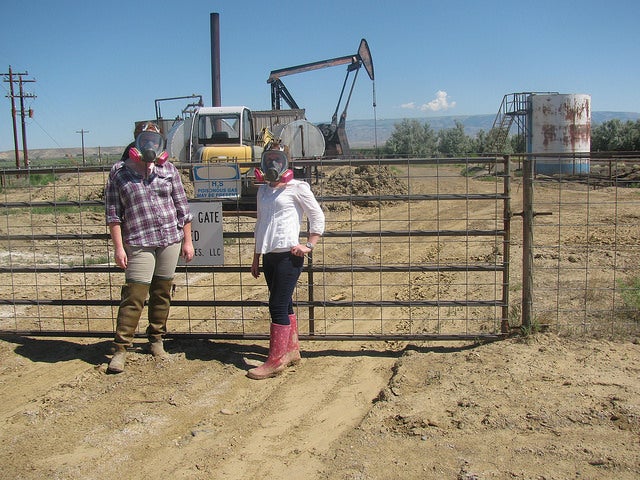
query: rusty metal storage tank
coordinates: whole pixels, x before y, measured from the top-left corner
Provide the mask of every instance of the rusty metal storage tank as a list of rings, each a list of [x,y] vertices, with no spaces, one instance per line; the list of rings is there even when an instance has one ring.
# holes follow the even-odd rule
[[[584,94],[531,94],[529,98],[530,111],[529,125],[530,125],[527,151],[533,154],[535,165],[535,172],[543,174],[566,174],[577,175],[589,173],[589,159],[591,136],[591,96]]]

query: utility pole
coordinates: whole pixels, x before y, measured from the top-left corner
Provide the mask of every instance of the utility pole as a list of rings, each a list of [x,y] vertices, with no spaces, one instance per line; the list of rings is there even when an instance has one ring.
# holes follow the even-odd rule
[[[15,99],[17,96],[20,100],[20,107],[24,161],[25,168],[29,167],[28,153],[26,135],[26,126],[25,117],[27,114],[30,118],[34,115],[32,109],[25,110],[24,98],[35,98],[36,95],[23,92],[23,83],[28,82],[35,82],[35,80],[27,80],[23,78],[29,72],[17,73],[13,72],[10,65],[8,73],[3,73],[3,81],[10,83],[10,94],[6,96],[11,97],[14,144],[16,168],[20,168],[18,141],[16,119],[16,112]],[[15,95],[14,83],[18,83],[19,87],[19,94]]]
[[[84,138],[84,134],[86,133],[90,133],[89,131],[82,129],[80,131],[76,131],[76,133],[80,133],[81,134],[82,142],[82,161],[84,167],[85,165],[85,155]]]

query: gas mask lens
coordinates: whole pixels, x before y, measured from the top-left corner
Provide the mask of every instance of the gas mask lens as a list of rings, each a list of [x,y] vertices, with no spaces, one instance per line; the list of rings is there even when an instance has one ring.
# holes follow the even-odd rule
[[[154,161],[163,151],[163,139],[160,133],[147,131],[140,133],[136,139],[136,148],[141,152],[143,161],[150,163]]]
[[[264,174],[264,178],[269,182],[275,182],[279,180],[282,175],[288,168],[288,163],[286,155],[281,151],[274,150],[264,151],[262,156],[261,169]]]

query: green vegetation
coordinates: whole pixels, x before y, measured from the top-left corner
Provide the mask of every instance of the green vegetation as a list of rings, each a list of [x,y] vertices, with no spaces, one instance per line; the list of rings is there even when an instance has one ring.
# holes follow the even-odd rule
[[[520,328],[521,335],[524,337],[528,337],[546,330],[546,328],[542,326],[538,320],[534,319],[529,326],[523,324]]]
[[[96,257],[84,257],[84,258],[83,262],[84,266],[96,265],[107,264],[109,263],[109,257],[107,256],[100,256]],[[69,265],[69,266],[73,266],[75,265],[72,261]]]
[[[461,169],[460,175],[464,177],[471,177],[481,172],[485,172],[486,168],[482,166],[476,165],[474,166],[466,166]]]
[[[52,205],[48,206],[27,208],[13,208],[9,209],[4,213],[7,215],[16,215],[20,216],[29,214],[34,215],[61,215],[66,214],[71,215],[85,213],[95,213],[104,214],[104,207],[100,205],[85,205],[81,206],[73,205]],[[57,202],[64,202],[64,200],[57,200]]]
[[[68,157],[49,158],[45,159],[39,158],[30,158],[29,164],[31,168],[73,167],[83,166],[83,162],[81,157]],[[108,165],[113,163],[120,157],[115,155],[102,155],[100,158],[94,155],[85,157],[84,167],[85,166]],[[15,169],[16,167],[15,159],[10,159],[0,160],[0,169]],[[20,155],[22,161],[22,152]],[[22,162],[20,167],[23,168]]]
[[[629,120],[623,123],[620,119],[612,119],[592,128],[591,137],[591,152],[606,151],[640,151],[640,120],[633,121]]]
[[[619,280],[618,285],[619,291],[625,307],[625,311],[636,321],[640,320],[640,277],[634,277],[624,280]]]
[[[38,187],[42,187],[55,182],[58,178],[52,173],[44,173],[40,174],[26,173],[24,175],[14,176],[12,175],[3,177],[2,187],[0,187],[0,192],[4,192],[6,187],[7,188]]]
[[[382,149],[382,154],[390,156],[406,156],[432,158],[441,157],[475,156],[489,151],[494,136],[491,132],[487,133],[481,130],[474,138],[465,134],[462,122],[456,121],[455,127],[448,129],[443,129],[437,132],[427,123],[421,124],[417,119],[405,119],[395,125],[395,129]],[[505,154],[524,150],[521,139],[517,136],[513,136],[502,149]]]
[[[40,215],[51,214],[55,215],[68,214],[76,214],[92,212],[93,213],[104,213],[104,207],[99,205],[86,205],[82,206],[68,205],[66,206],[34,207],[29,210],[34,215]],[[10,214],[21,213],[17,211],[11,211]],[[61,202],[64,200],[57,200]]]
[[[31,174],[27,176],[28,183],[32,186],[42,186],[47,185],[56,181],[57,179],[53,173],[48,173],[44,174]]]
[[[464,125],[460,122],[456,122],[455,127],[441,130],[437,132],[427,122],[423,123],[415,119],[405,119],[395,125],[395,129],[381,150],[382,154],[388,156],[405,156],[430,158],[441,157],[455,157],[476,155],[495,151],[493,139],[497,134],[493,131],[486,132],[481,130],[473,137],[466,135],[464,131]],[[593,127],[591,138],[591,151],[640,151],[640,120],[623,122],[618,119],[614,119]],[[519,135],[511,135],[504,145],[497,148],[501,154],[512,154],[525,152],[526,146],[523,138]]]

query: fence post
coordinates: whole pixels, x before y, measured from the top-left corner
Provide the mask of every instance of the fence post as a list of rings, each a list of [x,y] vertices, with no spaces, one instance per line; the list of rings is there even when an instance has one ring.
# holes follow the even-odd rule
[[[533,220],[534,216],[533,201],[533,159],[531,155],[525,155],[523,163],[523,211],[522,215],[523,221],[523,266],[522,277],[523,281],[522,290],[522,326],[526,329],[530,329],[532,322],[533,273]]]
[[[315,308],[313,304],[314,300],[314,279],[313,252],[311,251],[307,254],[308,278],[308,295],[309,305],[308,312],[309,334],[311,335],[315,334]],[[307,218],[307,233],[309,230],[310,224]]]
[[[511,208],[511,182],[510,159],[510,155],[503,155],[503,189],[505,196],[503,216],[504,235],[503,242],[503,263],[504,267],[502,287],[502,298],[503,300],[501,326],[501,333],[505,334],[509,332],[509,287],[510,269],[511,219],[512,215]]]

